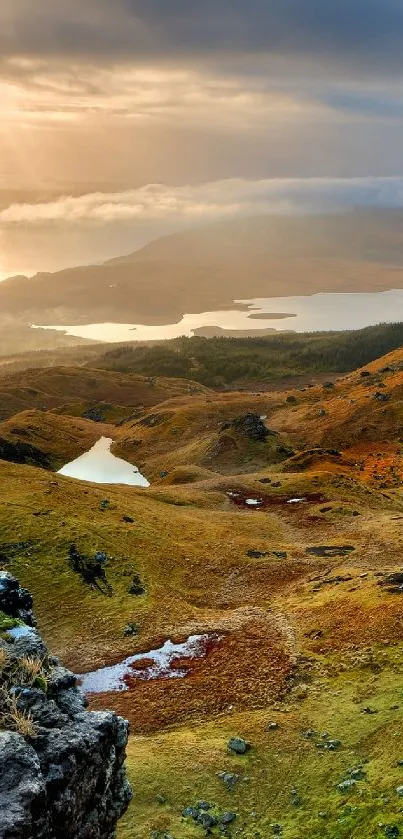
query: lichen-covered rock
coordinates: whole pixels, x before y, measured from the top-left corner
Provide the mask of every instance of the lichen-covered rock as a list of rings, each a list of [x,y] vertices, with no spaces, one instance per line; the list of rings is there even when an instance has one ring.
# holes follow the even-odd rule
[[[49,656],[39,633],[32,629],[24,636],[15,640],[6,636],[0,642],[0,648],[15,665],[24,657],[46,656],[46,678],[35,680],[31,686],[16,683],[12,688],[18,713],[31,721],[33,730],[23,736],[18,731],[0,730],[0,839],[112,839],[118,821],[130,802],[131,790],[126,777],[124,761],[128,732],[128,722],[111,712],[89,712],[85,710],[86,700],[77,685],[75,675],[60,666],[58,660]],[[27,596],[13,577],[3,575],[4,589],[13,594],[5,604],[11,617],[20,618],[20,600],[14,594],[20,590],[23,599]]]

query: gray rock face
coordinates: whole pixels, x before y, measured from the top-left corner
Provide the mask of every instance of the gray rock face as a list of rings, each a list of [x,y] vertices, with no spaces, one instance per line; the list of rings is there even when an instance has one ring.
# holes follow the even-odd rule
[[[24,620],[30,626],[34,625],[32,610],[33,603],[32,598],[28,591],[21,588],[17,579],[7,572],[0,570],[0,610],[8,616]]]
[[[46,691],[37,685],[30,687],[16,685],[13,689],[19,711],[29,715],[35,726],[35,733],[26,739],[15,731],[0,731],[0,839],[113,839],[117,822],[125,811],[131,799],[131,790],[127,780],[124,762],[128,733],[128,722],[111,712],[89,712],[85,710],[86,700],[76,684],[75,676],[60,666],[58,660],[47,656],[49,670],[46,680]],[[42,653],[46,647],[36,631],[16,641],[0,640],[0,647],[12,659],[18,660],[21,655],[36,657],[39,648]],[[14,612],[11,616],[19,617],[19,605],[17,601]]]

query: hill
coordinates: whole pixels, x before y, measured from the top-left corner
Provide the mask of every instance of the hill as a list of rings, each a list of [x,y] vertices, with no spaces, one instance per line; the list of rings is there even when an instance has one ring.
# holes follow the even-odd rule
[[[197,381],[209,387],[229,387],[266,388],[296,376],[305,376],[305,383],[309,383],[309,377],[322,372],[333,373],[351,371],[403,345],[403,323],[377,325],[354,331],[284,335],[260,338],[182,338],[152,346],[121,345],[109,350],[98,358],[93,365],[104,369],[152,375],[183,376]]]
[[[2,564],[30,585],[35,598],[39,627],[46,640],[75,672],[89,672],[137,653],[144,654],[138,673],[147,665],[147,650],[157,649],[168,637],[178,644],[194,634],[208,635],[210,641],[200,658],[178,658],[173,666],[185,670],[185,678],[142,679],[133,673],[128,690],[90,695],[90,708],[111,707],[131,719],[132,733],[128,751],[129,774],[137,796],[119,831],[122,839],[136,835],[144,839],[153,831],[167,830],[181,839],[200,832],[181,813],[201,800],[210,802],[213,814],[236,813],[236,826],[249,836],[277,823],[293,839],[303,835],[321,839],[324,817],[330,837],[346,817],[343,839],[360,836],[370,826],[376,832],[381,802],[384,822],[391,826],[399,822],[400,758],[403,742],[398,713],[401,693],[403,600],[378,584],[381,577],[401,569],[400,523],[403,507],[402,495],[389,498],[358,480],[312,469],[303,474],[276,472],[275,465],[247,476],[214,477],[189,486],[151,487],[147,490],[92,486],[57,476],[47,480],[42,469],[0,462],[0,479],[8,494],[0,509]],[[91,586],[87,575],[95,552],[105,552],[104,582]],[[234,503],[232,492],[265,499],[261,510]],[[244,757],[228,751],[227,744],[235,735],[252,744]],[[79,568],[71,562],[71,544],[83,559]],[[305,496],[305,503],[292,505],[286,499]],[[133,581],[140,582],[144,594],[134,594]],[[356,781],[351,787],[340,787],[348,779]],[[269,479],[280,487],[261,483]]]
[[[87,451],[103,436],[110,437],[115,428],[105,423],[95,423],[91,421],[70,416],[60,416],[44,411],[28,410],[14,416],[10,419],[0,423],[0,458],[7,461],[23,463],[57,471],[64,465]]]
[[[54,652],[86,680],[101,679],[99,692],[88,692],[90,709],[111,708],[131,720],[127,767],[136,797],[119,828],[118,838],[198,839],[204,823],[213,836],[272,836],[347,839],[400,836],[403,742],[401,711],[403,593],[402,588],[403,451],[399,418],[403,399],[403,349],[398,349],[327,385],[285,392],[193,393],[193,383],[160,380],[156,391],[163,399],[111,427],[115,451],[147,469],[151,487],[99,486],[53,474],[35,466],[0,460],[0,485],[7,488],[0,506],[0,566],[15,574],[34,594],[39,630]],[[28,441],[53,460],[104,431],[102,424],[66,415],[66,405],[43,412],[32,409],[0,423],[0,437]],[[69,373],[51,369],[20,375],[19,384],[40,381],[41,392],[61,398],[61,380],[67,388]],[[71,405],[75,406],[89,375],[103,375],[103,371],[80,369],[71,375]],[[138,387],[147,393],[147,379],[110,372],[120,393],[129,393],[128,380],[139,378]],[[112,665],[121,665],[129,656],[131,664],[119,689],[107,679]],[[175,649],[169,664],[153,669],[154,655],[161,664],[169,640]]]
[[[196,383],[189,381],[171,378],[147,377],[79,367],[52,367],[26,370],[0,377],[0,419],[6,419],[29,408],[58,409],[68,405],[71,413],[82,415],[87,411],[98,411],[101,418],[116,417],[116,411],[124,416],[130,415],[132,409],[142,406],[150,407],[172,396],[201,392],[205,389]]]
[[[127,256],[116,259],[102,265],[84,266],[51,274],[41,273],[32,278],[16,277],[0,283],[0,310],[3,318],[14,318],[26,324],[33,322],[41,325],[105,322],[164,324],[178,322],[184,314],[233,308],[233,301],[247,298],[307,294],[323,291],[377,291],[403,286],[403,267],[402,210],[357,210],[349,213],[316,217],[301,216],[287,217],[264,216],[228,221],[164,237]]]

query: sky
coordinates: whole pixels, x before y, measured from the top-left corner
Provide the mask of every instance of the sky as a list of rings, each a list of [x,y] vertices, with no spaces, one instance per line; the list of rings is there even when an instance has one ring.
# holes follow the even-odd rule
[[[131,250],[155,235],[238,213],[312,211],[359,205],[403,206],[403,0],[167,0],[0,0],[0,274],[56,268],[101,259]]]

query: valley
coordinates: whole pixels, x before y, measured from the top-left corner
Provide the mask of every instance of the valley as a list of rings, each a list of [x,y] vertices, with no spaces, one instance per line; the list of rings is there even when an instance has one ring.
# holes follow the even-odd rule
[[[127,766],[135,797],[118,828],[118,839],[173,837],[183,839],[211,834],[238,837],[339,838],[397,836],[401,817],[403,738],[401,725],[403,652],[402,648],[403,444],[403,350],[396,349],[359,369],[301,389],[221,392],[191,380],[159,377],[156,381],[140,375],[87,367],[27,370],[2,377],[0,567],[14,574],[33,594],[39,629],[52,651],[85,680],[105,668],[126,668],[118,690],[106,680],[98,691],[88,690],[90,709],[111,708],[130,720]],[[63,465],[87,452],[102,437],[112,438],[112,453],[139,468],[151,484],[147,487],[93,483],[56,474]],[[192,647],[191,638],[204,639],[201,647]]]

